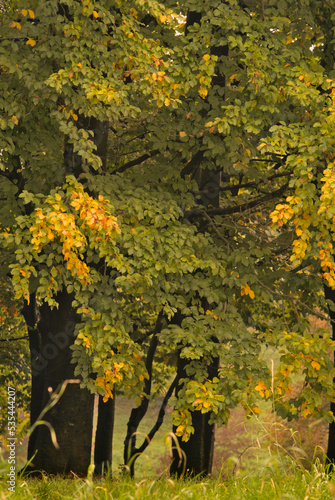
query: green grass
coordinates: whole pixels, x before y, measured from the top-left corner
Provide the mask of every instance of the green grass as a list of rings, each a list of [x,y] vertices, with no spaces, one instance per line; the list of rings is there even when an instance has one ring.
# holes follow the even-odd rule
[[[285,500],[332,500],[335,496],[335,484],[322,470],[321,466],[315,466],[312,471],[305,471],[298,467],[292,465],[284,469],[273,464],[268,465],[252,475],[246,475],[225,480],[219,478],[184,480],[178,480],[166,478],[151,479],[147,478],[132,481],[119,475],[111,479],[101,479],[94,481],[87,479],[68,479],[52,478],[17,480],[15,493],[8,493],[5,481],[0,482],[0,498],[42,500],[101,499],[144,500],[148,499],[165,500],[189,499],[198,500],[208,499],[219,500]]]
[[[29,500],[105,499],[140,500],[153,499],[175,500],[179,499],[210,500],[273,500],[330,500],[335,499],[335,480],[325,473],[322,463],[324,456],[323,448],[327,443],[327,425],[321,422],[302,419],[292,428],[271,413],[268,403],[261,404],[262,413],[259,417],[246,420],[240,407],[233,410],[228,426],[217,430],[216,435],[213,476],[207,479],[179,480],[168,477],[168,459],[169,449],[166,443],[166,437],[172,428],[171,408],[168,410],[161,429],[143,455],[136,462],[135,479],[131,480],[123,475],[123,469],[119,467],[123,462],[123,443],[125,438],[127,422],[134,403],[123,397],[116,397],[116,415],[114,432],[112,477],[107,479],[52,478],[32,479],[17,479],[15,493],[8,492],[5,478],[7,462],[0,457],[0,500],[7,498]],[[140,444],[156,419],[162,401],[158,400],[150,404],[148,412],[139,428],[138,444]],[[18,452],[21,461],[25,451],[19,447]]]
[[[123,444],[127,420],[123,417],[129,413],[132,403],[124,398],[120,398],[117,409],[112,474],[111,478],[93,479],[89,476],[85,479],[76,478],[45,477],[41,479],[17,478],[15,493],[8,492],[5,475],[7,466],[5,459],[0,464],[0,499],[41,500],[100,499],[145,500],[149,499],[164,500],[190,499],[197,500],[318,500],[335,500],[335,480],[325,473],[323,465],[320,461],[309,461],[308,470],[303,466],[307,464],[301,461],[304,452],[292,435],[293,447],[286,449],[282,447],[279,440],[282,424],[275,421],[274,416],[264,413],[263,417],[246,421],[236,414],[236,425],[240,427],[240,432],[223,428],[226,439],[230,436],[231,441],[226,442],[226,446],[232,453],[237,435],[241,441],[241,445],[244,450],[242,458],[238,453],[227,455],[225,459],[217,460],[215,476],[204,479],[200,478],[180,480],[168,477],[168,463],[160,458],[168,455],[165,437],[171,430],[171,414],[167,415],[167,420],[147,451],[138,461],[135,480],[125,477],[118,465],[122,463]],[[140,429],[143,434],[150,429],[158,410],[159,402],[150,407],[150,410]]]
[[[146,450],[136,461],[136,476],[139,477],[147,476],[150,472],[155,475],[157,471],[160,471],[167,467],[168,449],[165,443],[165,436],[172,431],[172,410],[170,407],[166,412],[163,424]],[[115,421],[113,441],[113,471],[123,464],[123,445],[126,434],[127,421],[134,403],[125,397],[117,397],[116,402]],[[137,437],[137,444],[140,445],[152,427],[157,417],[162,401],[162,397],[150,403],[148,411],[139,427]]]

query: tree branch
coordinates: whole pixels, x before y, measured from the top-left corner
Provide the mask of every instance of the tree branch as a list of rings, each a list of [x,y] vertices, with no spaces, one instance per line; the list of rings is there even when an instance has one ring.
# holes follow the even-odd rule
[[[126,163],[119,168],[114,172],[119,173],[121,173],[130,168],[134,166],[136,166],[142,163],[148,159],[153,157],[157,155],[161,151],[157,150],[155,150],[150,153],[147,153],[137,158]]]
[[[12,338],[4,339],[0,339],[0,342],[4,342],[15,341],[23,339],[29,339],[29,336],[24,336],[20,337]]]
[[[258,182],[251,182],[238,185],[233,185],[225,186],[220,188],[220,192],[229,190],[233,188],[237,188],[242,189],[248,187],[257,187],[261,184],[267,183],[276,178],[284,177],[293,175],[292,174],[292,172],[288,171],[285,172],[276,174],[275,174],[265,179]],[[203,191],[199,193],[205,193],[205,191]]]
[[[162,425],[165,414],[166,407],[171,396],[178,383],[181,374],[177,374],[174,379],[167,392],[164,398],[160,409],[158,415],[156,422],[150,431],[140,447],[135,450],[135,453],[139,455],[142,454],[149,445],[154,436],[161,426]]]
[[[286,190],[288,186],[288,183],[283,186],[277,190],[262,197],[258,197],[254,199],[243,204],[238,205],[230,207],[222,208],[215,208],[207,210],[199,209],[194,209],[185,213],[185,217],[189,219],[196,217],[203,216],[205,213],[210,216],[217,215],[229,215],[237,213],[241,213],[245,211],[260,205],[267,202],[271,201],[275,198],[281,196]]]
[[[146,413],[149,403],[149,396],[151,391],[152,377],[152,367],[154,355],[158,344],[158,337],[157,335],[160,331],[162,327],[162,316],[161,312],[158,316],[156,323],[155,331],[152,337],[147,354],[145,365],[149,376],[149,378],[145,380],[142,400],[139,406],[132,409],[127,426],[127,432],[124,444],[124,460],[126,464],[129,463],[135,452],[136,446],[136,432],[141,421]],[[131,463],[131,477],[134,473],[134,462]],[[129,443],[131,443],[131,447],[129,451]]]

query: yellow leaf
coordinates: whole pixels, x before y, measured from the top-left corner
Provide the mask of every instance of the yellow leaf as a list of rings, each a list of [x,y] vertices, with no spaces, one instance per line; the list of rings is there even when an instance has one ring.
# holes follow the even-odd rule
[[[95,18],[98,18],[99,16],[98,12],[93,10],[93,12],[92,13]]]
[[[209,54],[205,54],[203,57],[204,60],[206,61],[210,59],[210,55]]]
[[[22,9],[21,11],[22,15],[26,17],[28,13],[29,12],[25,9]]]
[[[36,41],[30,38],[27,39],[29,40],[25,43],[28,45],[32,46],[32,47],[36,45]]]
[[[184,431],[184,427],[183,425],[179,425],[176,430],[175,435],[176,433],[176,436],[180,437],[182,436]]]
[[[263,381],[259,381],[255,388],[255,390],[260,392],[265,390],[266,388],[266,386]]]
[[[170,99],[169,98],[165,98],[164,102],[165,106],[169,106],[170,104]]]
[[[161,23],[164,23],[166,21],[167,17],[165,14],[160,14],[160,19]]]
[[[18,22],[12,21],[9,25],[10,28],[16,28],[20,30],[21,30],[21,24]]]
[[[36,18],[35,17],[35,15],[33,11],[28,9],[29,17],[32,19]]]
[[[250,288],[248,284],[246,284],[246,286],[241,285],[241,296],[245,295],[249,295],[250,297],[250,298],[254,299],[255,298],[255,294]]]
[[[187,135],[185,132],[181,131],[179,133],[180,137],[186,137]]]
[[[252,411],[257,414],[261,414],[261,409],[259,407],[255,407],[251,409],[253,410]]]
[[[311,364],[313,368],[316,368],[314,369],[319,370],[321,366],[317,361],[313,360]]]
[[[138,15],[137,11],[133,8],[130,8],[129,13],[129,14],[137,19]]]
[[[309,415],[313,413],[313,410],[309,408],[306,408],[306,407],[302,409],[303,416],[307,417]]]
[[[12,122],[16,125],[18,125],[18,119],[14,114],[11,119]]]

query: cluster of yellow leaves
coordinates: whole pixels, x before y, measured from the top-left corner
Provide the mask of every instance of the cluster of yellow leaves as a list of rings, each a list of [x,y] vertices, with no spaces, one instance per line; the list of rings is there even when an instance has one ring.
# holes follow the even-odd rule
[[[267,398],[271,396],[272,395],[272,391],[266,387],[265,383],[263,381],[259,380],[254,390],[259,393],[259,394],[262,398],[266,397]]]
[[[97,377],[95,382],[97,386],[102,388],[105,392],[103,399],[104,402],[107,402],[108,400],[113,398],[113,390],[114,384],[123,381],[123,375],[121,372],[124,367],[125,366],[123,362],[118,363],[113,363],[113,367],[105,372],[103,376]]]
[[[45,245],[56,238],[59,238],[62,244],[62,252],[68,268],[72,275],[77,275],[84,284],[87,284],[89,280],[89,270],[86,264],[82,261],[78,255],[80,248],[85,246],[85,238],[76,225],[75,216],[57,203],[52,206],[52,211],[44,211],[41,209],[36,210],[35,215],[35,220],[30,228],[31,236],[31,243],[35,252],[40,253]],[[56,200],[60,201],[60,195],[55,195]]]
[[[22,8],[21,13],[24,17],[27,17],[28,14],[30,18],[33,19],[35,18],[35,15],[33,11],[29,9],[23,9]]]
[[[60,105],[58,108],[58,110],[66,114],[68,118],[72,117],[74,121],[77,121],[78,119],[78,115],[71,109],[68,111],[64,105]],[[70,78],[70,75],[69,76]]]
[[[195,407],[195,410],[200,411],[203,409],[208,410],[212,407],[211,406],[210,402],[200,398],[198,398],[193,402],[193,406]]]
[[[9,24],[10,29],[11,28],[16,28],[20,30],[21,30],[21,24],[19,22],[13,21]]]
[[[84,345],[87,350],[91,347],[91,343],[90,339],[86,336],[84,336],[82,340],[82,341]]]
[[[215,315],[212,311],[208,310],[206,311],[206,315],[210,315],[211,316],[216,320],[221,320],[221,318]]]
[[[107,214],[106,210],[107,208],[107,204],[102,195],[98,195],[98,200],[93,199],[88,193],[86,193],[81,185],[78,183],[72,193],[72,200],[70,204],[79,214],[80,219],[83,221],[83,225],[88,227],[90,230],[94,230],[95,234],[99,233],[103,234],[105,240],[112,240],[116,231],[118,230],[117,218]],[[101,239],[101,235],[97,237]]]
[[[307,405],[307,403],[303,403],[301,407],[301,413],[304,417],[308,417],[306,416],[313,414],[314,410],[314,408],[309,408]]]
[[[192,421],[191,416],[189,410],[179,411],[178,415],[180,422],[177,428],[175,433],[177,437],[181,437],[182,441],[187,441],[192,433],[194,433],[194,429],[192,429],[191,425]]]
[[[255,297],[255,293],[250,288],[248,284],[244,285],[246,286],[241,285],[241,296],[245,295],[249,295],[251,299],[254,299]]]
[[[35,15],[33,11],[29,9],[22,9],[21,12],[22,16],[27,17],[28,15],[30,19],[34,19],[35,17]],[[21,26],[20,22],[16,21],[11,21],[9,25],[10,28],[15,28],[21,30],[22,27]],[[34,46],[35,44],[37,42],[34,42]],[[29,41],[30,39],[27,40]],[[29,44],[28,42],[26,43]]]
[[[52,292],[58,289],[57,280],[64,270],[64,266],[83,287],[94,281],[94,274],[84,259],[84,253],[88,248],[95,249],[100,253],[109,250],[108,243],[114,240],[115,234],[119,229],[116,217],[110,215],[109,202],[100,195],[97,200],[84,191],[83,186],[69,177],[68,182],[64,187],[66,191],[60,191],[49,195],[37,209],[27,218],[25,234],[29,248],[25,255],[26,264],[22,264],[22,252],[18,254],[20,258],[20,263],[16,264],[13,271],[17,283],[16,290],[17,299],[22,296],[29,301],[29,281],[32,274],[37,277],[37,270],[30,264],[33,259],[45,259],[45,255],[50,256],[49,269],[41,275],[43,295],[44,299],[52,297]],[[5,233],[6,238],[15,238],[11,233]],[[63,263],[56,257],[62,254]]]
[[[288,222],[294,215],[294,211],[290,205],[288,204],[278,204],[273,212],[270,214],[273,224],[275,224],[279,227]]]
[[[89,269],[85,262],[80,258],[80,249],[84,247],[86,242],[85,237],[81,232],[76,223],[74,214],[68,212],[65,206],[60,205],[61,198],[57,193],[54,198],[56,203],[52,204],[49,210],[37,209],[35,212],[35,220],[30,228],[31,236],[31,243],[35,252],[40,253],[46,244],[58,237],[62,245],[62,252],[68,269],[73,276],[78,276],[81,282],[86,285],[89,281]]]
[[[323,274],[323,278],[327,281],[330,287],[335,288],[335,264],[333,240],[333,236],[335,229],[335,164],[331,161],[327,166],[323,173],[321,191],[320,197],[315,199],[306,195],[295,195],[287,197],[285,204],[278,204],[275,209],[270,215],[273,223],[273,228],[279,228],[290,221],[293,220],[297,237],[293,242],[292,247],[292,254],[290,258],[294,265],[299,265],[308,254],[312,256],[316,261],[319,261]],[[301,157],[296,161],[301,162]],[[327,158],[332,161],[333,157]],[[316,233],[314,228],[319,229]]]

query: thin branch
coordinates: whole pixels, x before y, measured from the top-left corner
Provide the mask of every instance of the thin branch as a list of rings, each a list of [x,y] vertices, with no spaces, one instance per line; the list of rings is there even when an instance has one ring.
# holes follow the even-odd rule
[[[15,341],[25,339],[29,339],[29,336],[24,336],[20,337],[12,338],[4,339],[0,339],[0,342],[4,342]]]
[[[335,10],[335,6],[331,4],[328,0],[324,0],[327,5],[333,10]]]
[[[208,214],[204,211],[202,213],[209,222],[210,225],[216,234],[219,238],[220,239],[226,243],[229,250],[231,249],[231,246],[229,240],[224,237],[220,232],[217,227],[215,223]]]
[[[140,405],[132,409],[127,426],[127,432],[124,444],[124,457],[125,463],[128,463],[134,455],[134,451],[136,448],[136,431],[147,410],[149,403],[149,396],[151,391],[152,377],[152,366],[154,357],[158,343],[158,334],[161,330],[162,326],[162,314],[160,313],[157,319],[154,334],[150,342],[145,364],[149,377],[145,380],[144,387],[144,395],[140,404]],[[134,470],[132,463],[131,468],[131,475],[133,475]],[[129,443],[131,443],[130,456],[128,456],[129,450]]]
[[[258,206],[264,203],[271,201],[275,198],[281,196],[286,190],[289,184],[286,184],[277,190],[262,197],[258,197],[246,203],[230,207],[222,208],[215,208],[206,210],[206,214],[211,215],[229,215],[237,213],[241,213],[250,209]],[[202,216],[205,210],[199,209],[194,209],[185,213],[185,218],[192,218],[196,216]]]
[[[186,164],[182,170],[180,175],[183,179],[186,175],[192,174],[191,173],[198,168],[202,160],[203,160],[204,152],[200,150],[195,153],[192,157]]]
[[[137,158],[126,163],[116,170],[116,173],[121,173],[130,168],[134,166],[136,166],[142,163],[148,159],[153,157],[157,155],[161,151],[157,150],[155,150],[150,153],[147,153]]]
[[[181,375],[177,374],[169,388],[164,398],[160,409],[158,415],[157,420],[140,447],[135,450],[135,453],[142,454],[149,445],[154,436],[161,426],[162,425],[165,414],[166,407],[171,396],[174,390],[177,386],[180,376]]]
[[[260,180],[259,182],[252,182],[241,184],[232,185],[221,187],[220,190],[221,192],[236,188],[242,189],[248,187],[257,187],[261,184],[267,183],[276,178],[285,177],[292,175],[292,172],[288,171],[285,172],[276,174],[275,174],[269,177],[264,180]],[[202,191],[199,193],[206,193],[206,191]]]
[[[289,300],[290,302],[294,302],[293,301],[297,303],[308,311],[314,316],[319,318],[320,319],[328,321],[331,321],[329,316],[317,312],[295,297],[283,294],[279,292],[275,291],[266,285],[265,285],[258,277],[257,280],[261,286],[272,294],[278,297],[283,300]]]

